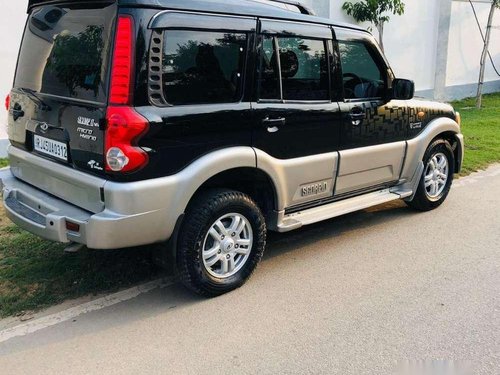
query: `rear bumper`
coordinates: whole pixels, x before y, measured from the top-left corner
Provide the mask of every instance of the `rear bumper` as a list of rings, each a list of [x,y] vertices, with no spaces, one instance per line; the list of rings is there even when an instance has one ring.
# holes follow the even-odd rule
[[[167,240],[170,234],[169,230],[162,225],[168,225],[165,221],[166,213],[162,210],[156,210],[125,215],[106,209],[99,213],[93,213],[68,203],[14,177],[10,169],[0,171],[0,187],[3,197],[3,203],[8,217],[16,224],[22,228],[45,239],[65,243],[74,242],[83,244],[94,249],[106,249],[123,248],[149,244]],[[79,232],[67,230],[67,222],[79,225]]]

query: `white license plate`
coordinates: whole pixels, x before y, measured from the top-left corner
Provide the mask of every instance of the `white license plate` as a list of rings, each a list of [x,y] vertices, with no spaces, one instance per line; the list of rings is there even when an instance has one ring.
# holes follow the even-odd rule
[[[34,148],[37,152],[54,157],[60,160],[66,161],[68,160],[67,153],[67,145],[64,143],[56,141],[43,137],[34,134]]]

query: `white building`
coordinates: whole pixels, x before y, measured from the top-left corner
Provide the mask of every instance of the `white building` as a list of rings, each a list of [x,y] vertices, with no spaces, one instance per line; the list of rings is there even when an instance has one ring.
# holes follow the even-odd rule
[[[471,5],[468,0],[406,0],[406,10],[404,16],[393,16],[385,31],[385,41],[386,54],[395,72],[398,77],[412,79],[416,82],[417,94],[426,97],[446,100],[474,96],[476,90],[479,73],[479,62],[483,44],[480,33],[473,14]],[[0,15],[0,34],[2,38],[0,45],[0,93],[4,98],[11,88],[18,50],[26,17],[27,0],[0,0],[2,11]],[[318,15],[342,22],[355,22],[349,17],[341,9],[344,0],[302,0],[314,9]],[[494,17],[490,52],[496,65],[500,70],[500,9]],[[488,61],[485,79],[485,92],[500,91],[500,79]],[[484,33],[491,0],[473,0]],[[5,111],[0,110],[0,158],[4,152],[5,144]]]
[[[385,29],[384,43],[387,56],[396,75],[401,78],[414,79],[419,96],[447,100],[475,96],[479,74],[479,64],[483,46],[483,42],[469,0],[405,0],[406,8],[404,16],[392,16]],[[320,15],[344,22],[355,22],[352,18],[348,17],[341,8],[345,0],[303,0]],[[500,9],[495,15],[490,46],[490,52],[497,67],[500,71]],[[492,0],[472,0],[484,34]],[[488,60],[485,79],[486,92],[500,91],[500,76],[497,75]]]

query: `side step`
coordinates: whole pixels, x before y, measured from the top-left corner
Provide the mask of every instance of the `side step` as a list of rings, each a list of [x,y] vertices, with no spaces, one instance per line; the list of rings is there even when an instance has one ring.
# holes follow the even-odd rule
[[[309,209],[284,216],[277,226],[278,232],[286,232],[300,228],[300,227],[343,215],[364,209],[381,204],[404,198],[411,194],[411,191],[407,192],[391,192],[391,188],[355,197],[325,205]]]

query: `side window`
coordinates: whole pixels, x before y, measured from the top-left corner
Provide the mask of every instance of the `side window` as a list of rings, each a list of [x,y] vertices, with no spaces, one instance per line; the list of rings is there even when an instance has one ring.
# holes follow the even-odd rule
[[[247,49],[247,34],[181,30],[166,30],[164,38],[163,58],[162,67],[165,100],[171,105],[224,103],[238,102],[242,95],[242,79]]]
[[[328,64],[326,40],[306,39],[299,37],[274,37],[264,36],[262,45],[259,81],[260,92],[259,99],[319,101],[318,100],[330,100]],[[280,53],[276,53],[276,45]]]
[[[280,51],[281,74],[283,89],[283,100],[329,100],[329,86],[328,63],[325,42],[321,40],[306,39],[295,37],[278,37],[278,43]]]
[[[382,97],[386,84],[384,70],[377,64],[376,60],[365,43],[361,42],[345,41],[339,41],[339,49],[343,75],[344,93],[345,99],[377,98]]]
[[[281,100],[280,85],[280,77],[278,65],[277,55],[275,51],[274,37],[264,36],[262,44],[260,68],[259,81],[259,88],[260,92],[259,97],[260,99],[277,100]]]

